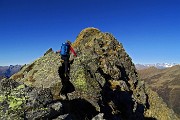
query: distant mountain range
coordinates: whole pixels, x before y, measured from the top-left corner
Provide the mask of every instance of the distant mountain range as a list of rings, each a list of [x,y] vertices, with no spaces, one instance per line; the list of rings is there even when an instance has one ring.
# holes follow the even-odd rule
[[[19,71],[21,67],[21,65],[11,65],[9,66],[0,66],[0,79],[2,79],[4,77],[9,77]]]
[[[155,67],[159,69],[163,69],[168,68],[179,64],[175,63],[157,63],[155,64],[135,64],[136,68],[136,69],[140,70],[145,69],[151,67]]]

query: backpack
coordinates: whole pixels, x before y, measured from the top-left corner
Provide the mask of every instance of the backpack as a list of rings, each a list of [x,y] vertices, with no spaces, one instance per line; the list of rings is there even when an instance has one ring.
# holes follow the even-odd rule
[[[64,56],[69,55],[69,44],[67,43],[62,43],[60,54]]]

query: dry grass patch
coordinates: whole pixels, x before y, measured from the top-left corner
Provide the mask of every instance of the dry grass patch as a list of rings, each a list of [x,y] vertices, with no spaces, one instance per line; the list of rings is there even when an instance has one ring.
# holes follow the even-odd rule
[[[12,76],[12,79],[17,80],[15,79],[20,79],[24,78],[24,74],[22,73],[18,73],[20,74],[16,74]]]

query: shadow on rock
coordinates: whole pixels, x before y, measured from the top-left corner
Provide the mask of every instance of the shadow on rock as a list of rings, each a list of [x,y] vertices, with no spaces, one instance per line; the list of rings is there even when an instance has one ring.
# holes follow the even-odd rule
[[[58,100],[54,101],[50,104],[49,105],[50,109],[51,108],[51,112],[46,116],[42,119],[49,119],[47,120],[58,118],[66,120],[87,120],[85,119],[89,120],[91,119],[99,113],[93,105],[84,99],[82,99],[78,98],[80,99],[66,100]],[[57,111],[57,108],[58,104],[55,108],[51,107],[55,105],[57,104],[59,103],[60,105],[58,109]],[[55,109],[56,107],[56,111]]]
[[[132,91],[122,91],[120,87],[120,86],[117,85],[115,90],[112,90],[111,88],[111,84],[109,81],[111,78],[111,76],[103,72],[104,71],[100,68],[98,68],[98,72],[104,77],[106,81],[101,91],[101,97],[98,102],[98,103],[100,107],[100,112],[103,113],[104,113],[104,119],[111,120],[157,120],[154,118],[145,118],[144,116],[144,112],[145,106],[141,104],[137,103],[135,112],[133,111],[135,104],[132,97]],[[129,77],[123,74],[127,74],[122,72],[123,71],[125,71],[124,68],[120,68],[121,71],[123,75],[122,78],[125,81],[127,81]]]
[[[62,85],[63,85],[61,90],[60,93],[67,96],[67,93],[71,93],[71,92],[75,91],[75,87],[73,85],[69,80],[70,79],[69,76],[65,76],[64,71],[64,65],[63,63],[61,67],[60,65],[58,72],[61,79]]]

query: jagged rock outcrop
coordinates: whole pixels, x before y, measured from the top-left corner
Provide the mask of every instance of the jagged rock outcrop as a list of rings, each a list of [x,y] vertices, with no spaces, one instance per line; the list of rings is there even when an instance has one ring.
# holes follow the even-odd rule
[[[22,82],[29,86],[40,88],[40,87],[45,88],[49,88],[54,96],[58,96],[60,91],[60,86],[61,80],[59,76],[58,70],[60,66],[62,66],[61,60],[60,56],[54,53],[52,49],[49,49],[44,55],[44,56],[36,60],[32,63],[28,65],[23,66],[21,69],[21,71],[11,77],[11,79],[15,80],[19,82]]]
[[[139,80],[135,67],[131,59],[124,49],[121,43],[119,43],[110,33],[103,33],[99,30],[95,28],[88,28],[81,31],[73,45],[74,48],[77,53],[77,57],[71,60],[70,72],[69,77],[64,75],[63,62],[58,54],[54,53],[52,49],[49,49],[43,56],[32,63],[23,67],[20,72],[14,75],[9,79],[4,79],[1,83],[2,88],[9,88],[8,97],[7,96],[6,90],[3,89],[0,97],[0,102],[2,106],[0,114],[0,118],[7,117],[2,115],[3,114],[11,116],[9,117],[15,116],[19,119],[50,119],[59,120],[63,119],[70,120],[80,120],[91,119],[96,120],[100,119],[115,120],[142,120],[146,119],[169,120],[175,120],[177,119],[172,110],[170,110],[156,94],[146,87],[143,81]],[[19,110],[9,108],[13,100],[9,98],[15,98],[16,107],[21,106]],[[21,99],[17,99],[17,96],[13,94],[14,89],[18,92]],[[11,90],[11,83],[16,84]],[[21,115],[14,111],[21,111]]]

